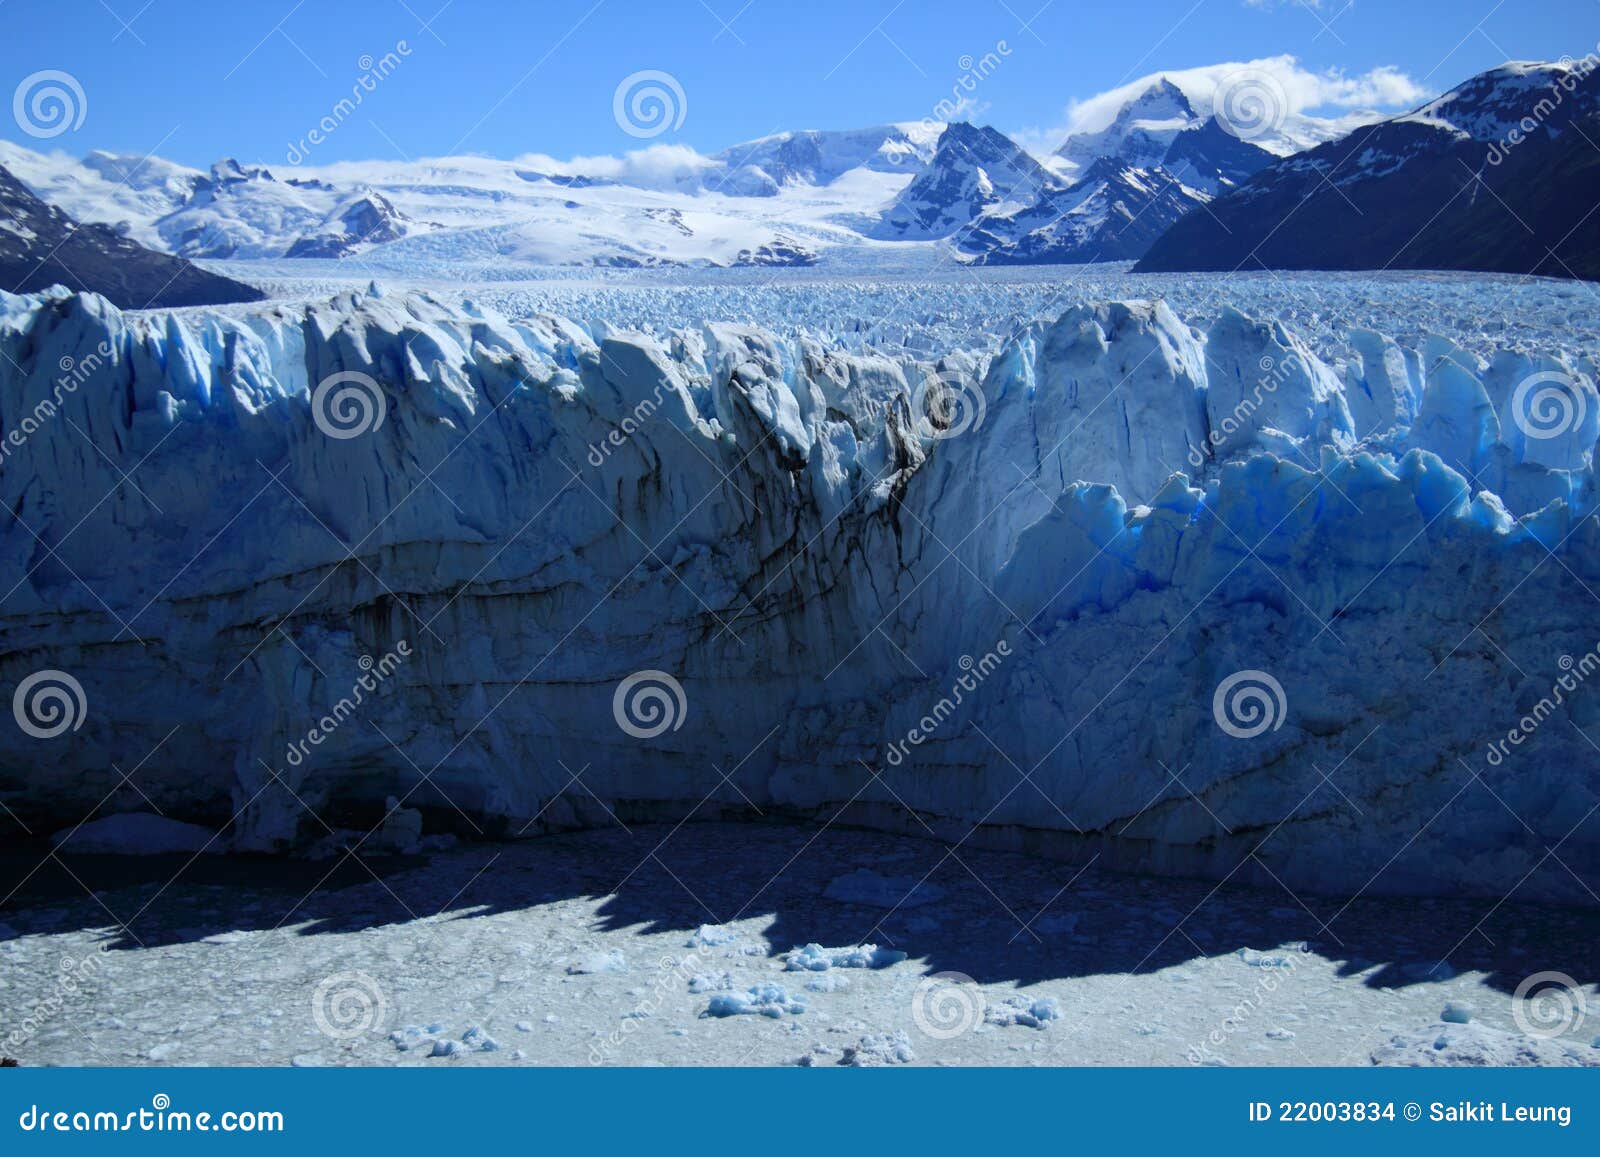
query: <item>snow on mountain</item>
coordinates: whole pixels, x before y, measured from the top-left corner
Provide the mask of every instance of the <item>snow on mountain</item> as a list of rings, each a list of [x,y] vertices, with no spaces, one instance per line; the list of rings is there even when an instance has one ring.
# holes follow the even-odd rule
[[[912,122],[858,130],[785,132],[736,145],[711,156],[733,174],[759,173],[757,187],[773,191],[791,184],[828,185],[852,170],[865,169],[878,172],[903,173],[931,160],[944,126],[932,123]]]
[[[1169,79],[1161,76],[1142,92],[1126,103],[1104,129],[1070,134],[1056,152],[1064,171],[1077,179],[1098,160],[1110,159],[1128,168],[1150,170],[1163,169],[1191,187],[1212,194],[1235,185],[1273,160],[1273,154],[1260,144],[1237,136],[1213,115],[1198,113],[1185,92]]]
[[[63,206],[77,208],[91,220],[126,221],[129,234],[193,258],[252,260],[281,257],[370,258],[390,268],[424,254],[433,261],[517,260],[543,264],[807,264],[832,246],[864,244],[861,231],[906,185],[932,150],[930,130],[917,124],[851,133],[788,133],[727,151],[753,159],[727,164],[675,150],[632,157],[625,166],[599,160],[561,164],[544,157],[505,161],[474,157],[398,162],[341,163],[318,168],[252,165],[225,158],[206,172],[95,154],[81,162],[5,144],[0,156],[16,160],[19,176]]]
[[[1581,64],[1512,63],[1481,74],[1416,110],[1357,130],[1347,137],[1273,163],[1203,213],[1180,222],[1154,245],[1140,268],[1156,271],[1251,268],[1410,268],[1475,269],[1574,277],[1600,277],[1600,225],[1591,211],[1600,194],[1600,171],[1593,142],[1600,131],[1600,73]]]
[[[343,258],[360,251],[362,247],[376,245],[396,240],[406,235],[408,222],[388,200],[378,193],[367,191],[356,195],[338,207],[326,218],[315,233],[303,236],[293,243],[284,255],[289,258]]]
[[[1357,76],[1307,70],[1291,55],[1158,72],[1079,102],[1071,107],[1064,138],[1056,145],[1057,162],[1070,173],[1102,156],[1113,156],[1137,168],[1158,164],[1177,136],[1216,118],[1237,136],[1275,156],[1287,156],[1339,138],[1361,126],[1383,119],[1382,109],[1400,108],[1419,100],[1424,93],[1411,78],[1391,68],[1378,68]]]
[[[105,224],[76,222],[62,210],[43,201],[4,168],[0,166],[0,283],[17,291],[35,291],[57,284],[98,292],[125,308],[169,307],[259,300],[264,295],[252,287],[200,269],[185,260],[146,248]]]
[[[148,247],[166,251],[167,245],[154,222],[188,199],[206,174],[156,157],[140,158],[93,151],[80,160],[61,153],[40,153],[0,139],[0,167],[4,167],[42,199],[80,221],[111,225]]]
[[[1177,135],[1197,128],[1202,122],[1184,92],[1163,76],[1124,105],[1109,125],[1100,130],[1075,133],[1068,136],[1055,153],[1073,169],[1085,168],[1101,157],[1113,157],[1132,167],[1150,167],[1161,164]]]
[[[1140,171],[1107,158],[1095,161],[1070,187],[1045,189],[1032,204],[1020,209],[987,213],[958,239],[959,248],[980,264],[1070,264],[1138,259],[1173,222],[1210,200],[1203,192],[1188,187],[1162,167]]]
[[[1414,111],[1393,119],[1401,123],[1421,123],[1459,133],[1484,144],[1505,138],[1531,112],[1537,112],[1541,123],[1557,112],[1563,96],[1580,90],[1592,70],[1577,62],[1510,62],[1476,76]],[[1548,111],[1538,112],[1540,101],[1549,98],[1553,104]]]
[[[946,127],[930,160],[884,213],[873,235],[884,239],[921,240],[945,237],[970,224],[975,218],[998,207],[1018,208],[1036,201],[1042,193],[1057,183],[1048,171],[1010,139],[995,129],[957,122]]]
[[[548,317],[517,319],[419,297],[355,294],[314,306],[130,317],[96,297],[0,297],[0,409],[8,428],[52,393],[64,357],[105,349],[47,420],[9,449],[0,489],[10,520],[0,525],[0,679],[13,688],[40,669],[71,675],[88,708],[51,743],[0,728],[0,786],[8,809],[39,831],[77,820],[142,759],[139,788],[169,818],[232,825],[236,849],[280,847],[301,837],[308,813],[380,816],[390,795],[435,817],[508,834],[688,813],[706,802],[900,829],[912,814],[946,830],[1158,871],[1280,880],[1292,888],[1454,891],[1580,901],[1600,879],[1600,834],[1572,821],[1599,802],[1590,745],[1600,700],[1578,693],[1504,759],[1484,755],[1595,639],[1592,603],[1572,584],[1600,585],[1594,454],[1600,419],[1592,359],[1504,352],[1487,361],[1435,337],[1414,349],[1359,331],[1331,362],[1282,325],[1227,311],[1202,328],[1151,302],[1084,304],[1019,331],[992,357],[857,355],[743,326],[710,324],[661,338]],[[1520,437],[1521,381],[1559,374],[1586,416],[1557,440]],[[1254,678],[1268,717],[1231,714],[1239,679]],[[652,679],[668,718],[630,715],[631,692]],[[1554,845],[1583,880],[1539,868]],[[358,687],[362,706],[347,718],[334,707]]]

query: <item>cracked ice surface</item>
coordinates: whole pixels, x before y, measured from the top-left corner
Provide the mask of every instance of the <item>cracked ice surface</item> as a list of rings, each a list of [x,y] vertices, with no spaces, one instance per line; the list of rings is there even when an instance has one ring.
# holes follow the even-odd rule
[[[93,296],[2,299],[0,409],[10,431],[50,395],[70,357],[83,379],[8,452],[0,487],[10,518],[0,530],[0,674],[10,686],[44,666],[74,674],[93,706],[80,729],[52,745],[0,730],[6,805],[44,830],[75,822],[137,765],[139,789],[169,817],[232,827],[232,847],[270,849],[323,835],[311,813],[373,826],[391,795],[459,829],[511,834],[714,807],[763,809],[1013,844],[1150,870],[1283,881],[1295,889],[1469,891],[1590,902],[1600,860],[1595,747],[1600,697],[1587,688],[1501,761],[1484,755],[1600,639],[1593,452],[1600,416],[1588,329],[1560,328],[1588,286],[1491,286],[1541,295],[1547,310],[1501,342],[1463,316],[1493,294],[1470,279],[1395,279],[1431,333],[1374,329],[1385,283],[1351,279],[1324,310],[1275,309],[1270,281],[1227,301],[1225,278],[1152,302],[1005,303],[1033,281],[999,279],[997,314],[1044,319],[1008,327],[962,314],[962,295],[922,297],[927,327],[948,349],[816,338],[838,315],[764,329],[738,322],[671,328],[682,301],[620,330],[621,305],[563,320],[506,291],[502,307],[393,292],[255,309],[124,315]],[[639,670],[668,672],[684,691],[679,725],[642,741],[618,726],[612,692]],[[384,420],[356,438],[329,438],[311,414],[318,383],[354,371],[379,383]],[[1267,672],[1283,692],[1272,727],[1244,739],[1217,724],[1213,692],[1238,672]],[[1527,438],[1511,410],[1534,375],[1559,375],[1578,414],[1558,438]],[[403,641],[406,656],[350,722],[326,728],[322,715]],[[720,285],[707,290],[723,318],[748,312]],[[781,307],[757,285],[749,312]],[[316,726],[316,746],[284,758]]]

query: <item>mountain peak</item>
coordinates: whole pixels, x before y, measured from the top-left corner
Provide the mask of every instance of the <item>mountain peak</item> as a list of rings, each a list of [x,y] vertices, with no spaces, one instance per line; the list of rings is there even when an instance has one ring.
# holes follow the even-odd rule
[[[1157,117],[1194,119],[1197,115],[1187,96],[1179,86],[1163,75],[1133,100],[1126,104],[1118,114],[1118,118],[1152,118]]]
[[[998,204],[1033,202],[1043,191],[1058,184],[1049,172],[1011,139],[992,127],[954,121],[943,129],[931,159],[884,213],[876,235],[886,239],[927,239],[949,236]]]

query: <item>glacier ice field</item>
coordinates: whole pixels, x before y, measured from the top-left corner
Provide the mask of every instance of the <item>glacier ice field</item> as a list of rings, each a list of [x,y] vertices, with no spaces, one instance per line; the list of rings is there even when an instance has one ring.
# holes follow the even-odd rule
[[[906,263],[892,269],[628,271],[381,267],[370,263],[250,262],[266,304],[125,313],[90,294],[0,295],[0,671],[18,726],[0,729],[0,801],[15,821],[80,864],[92,897],[11,850],[27,910],[2,912],[0,1004],[87,960],[118,980],[25,1043],[29,1063],[1227,1063],[1596,1063],[1580,1028],[1554,1041],[1509,1018],[1502,991],[1553,961],[1589,980],[1600,863],[1600,564],[1596,289],[1584,283],[1460,274],[1133,276],[1123,267],[969,271]],[[385,1034],[345,1037],[305,1018],[305,978],[380,975]],[[953,1000],[979,1031],[948,1037],[922,1015]],[[1220,1031],[1244,991],[1268,1011]]]
[[[1547,724],[1540,704],[1590,673],[1599,641],[1592,286],[1460,275],[1131,279],[1115,270],[1060,277],[974,274],[800,283],[757,277],[573,277],[442,290],[384,283],[323,297],[314,285],[265,306],[126,315],[93,296],[6,297],[0,316],[0,410],[38,418],[10,447],[3,476],[4,674],[15,685],[40,668],[70,674],[91,706],[57,742],[17,728],[0,736],[8,807],[46,827],[73,822],[159,746],[137,787],[163,815],[220,826],[235,850],[283,850],[308,838],[307,808],[378,820],[402,803],[448,826],[505,834],[593,824],[618,807],[642,819],[674,819],[702,802],[961,837],[1145,871],[1281,880],[1298,889],[1501,893],[1521,875],[1526,895],[1584,904],[1595,895],[1598,698],[1573,689]],[[1534,429],[1516,409],[1551,405],[1560,428]],[[624,687],[655,717],[626,726]]]

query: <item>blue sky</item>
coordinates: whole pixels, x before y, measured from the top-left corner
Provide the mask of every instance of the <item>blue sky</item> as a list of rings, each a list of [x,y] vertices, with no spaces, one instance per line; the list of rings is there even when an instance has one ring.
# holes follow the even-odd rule
[[[1068,123],[1071,104],[1158,70],[1289,55],[1320,84],[1332,69],[1348,81],[1380,68],[1395,69],[1420,91],[1438,91],[1504,59],[1582,56],[1600,40],[1600,10],[1592,0],[1204,0],[964,0],[958,3],[881,0],[497,0],[231,0],[9,0],[0,11],[0,86],[9,93],[40,69],[67,71],[83,89],[82,126],[45,141],[29,140],[6,115],[0,135],[37,148],[151,153],[199,166],[225,155],[276,164],[357,84],[367,60],[394,53],[399,65],[363,95],[361,106],[315,149],[314,161],[411,158],[469,151],[501,157],[617,153],[649,144],[679,144],[708,152],[783,128],[840,128],[927,117],[956,84],[966,59],[979,60],[1005,42],[1003,58],[977,89],[973,119],[1044,140]],[[614,115],[613,99],[623,78],[645,69],[669,73],[683,93],[683,123],[647,140],[626,133]],[[1346,101],[1371,95],[1359,86],[1325,84],[1326,92]]]

